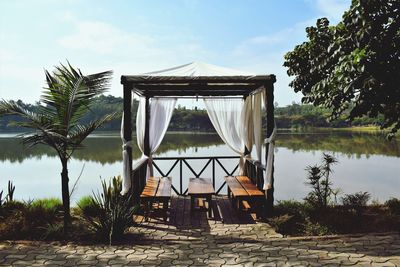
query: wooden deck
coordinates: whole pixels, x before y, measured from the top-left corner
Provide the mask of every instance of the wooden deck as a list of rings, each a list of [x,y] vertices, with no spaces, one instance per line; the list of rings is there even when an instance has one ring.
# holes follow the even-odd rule
[[[134,220],[139,223],[152,223],[167,224],[180,229],[197,229],[206,227],[211,220],[213,223],[234,224],[256,224],[256,215],[248,212],[238,211],[235,210],[227,196],[213,196],[212,207],[212,217],[207,216],[207,202],[200,202],[195,204],[205,205],[203,209],[196,209],[191,215],[190,208],[190,196],[172,196],[167,221],[164,221],[164,215],[162,204],[154,203],[152,210],[146,218],[142,216],[139,216]]]

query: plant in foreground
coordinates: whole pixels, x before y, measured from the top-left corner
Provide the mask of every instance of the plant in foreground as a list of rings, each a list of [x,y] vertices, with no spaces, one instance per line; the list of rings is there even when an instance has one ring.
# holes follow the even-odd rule
[[[8,184],[8,191],[7,200],[8,202],[12,202],[14,198],[15,187],[11,181],[9,179]]]
[[[4,100],[0,101],[0,116],[5,115],[13,115],[21,117],[23,120],[18,122],[14,122],[14,125],[33,129],[37,130],[32,134],[24,135],[23,142],[32,146],[39,144],[44,144],[54,148],[62,164],[61,181],[63,207],[64,213],[64,232],[67,233],[67,229],[71,222],[68,165],[69,160],[75,150],[82,147],[82,142],[88,135],[113,118],[115,114],[108,114],[101,118],[86,124],[82,124],[82,119],[89,111],[94,98],[102,94],[109,88],[112,72],[110,71],[89,75],[83,75],[80,70],[76,70],[69,64],[65,66],[61,64],[52,74],[45,70],[47,86],[41,98],[40,105],[37,110],[33,112],[28,110],[17,102]]]
[[[59,236],[62,218],[61,216],[63,208],[61,200],[54,198],[47,199],[40,199],[32,201],[22,202],[13,200],[4,204],[2,215],[2,220],[0,220],[0,238],[13,239],[43,239],[54,238],[57,231]],[[55,225],[58,225],[58,230],[56,231]]]
[[[125,231],[133,222],[133,216],[138,206],[132,206],[132,198],[130,194],[125,195],[121,195],[122,187],[122,181],[120,176],[111,178],[108,184],[102,179],[102,192],[94,193],[90,201],[90,204],[86,203],[86,206],[82,207],[83,218],[89,223],[90,229],[96,233],[96,236],[103,240],[107,240],[110,245],[115,241],[119,240],[122,238]]]
[[[331,196],[333,193],[332,183],[330,180],[330,176],[333,171],[332,169],[332,165],[338,163],[337,159],[333,156],[325,153],[323,153],[323,161],[321,165],[307,166],[306,170],[308,173],[307,180],[306,184],[311,185],[312,191],[308,193],[307,197],[305,199],[308,203],[317,208],[326,208],[331,200]]]

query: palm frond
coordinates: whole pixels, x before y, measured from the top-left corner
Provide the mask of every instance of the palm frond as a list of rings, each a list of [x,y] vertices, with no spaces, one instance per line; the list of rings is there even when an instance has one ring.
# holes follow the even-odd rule
[[[110,71],[84,76],[79,69],[75,70],[68,62],[68,67],[62,64],[51,74],[46,71],[46,79],[48,82],[48,86],[42,96],[42,102],[49,106],[57,113],[58,123],[64,126],[67,133],[71,129],[77,124],[79,120],[85,113],[89,111],[92,98],[104,93],[108,89],[112,72]]]
[[[76,148],[80,148],[81,146],[82,141],[91,133],[106,123],[112,120],[117,114],[118,113],[112,113],[114,114],[110,114],[106,115],[99,119],[90,122],[89,124],[85,125],[78,124],[75,127],[71,132],[69,136],[70,144],[74,149]]]
[[[22,127],[35,128],[46,129],[52,125],[51,117],[47,116],[49,114],[44,114],[30,111],[26,109],[14,101],[10,101],[0,100],[0,116],[11,115],[16,115],[24,119],[24,121],[14,122],[11,124]]]

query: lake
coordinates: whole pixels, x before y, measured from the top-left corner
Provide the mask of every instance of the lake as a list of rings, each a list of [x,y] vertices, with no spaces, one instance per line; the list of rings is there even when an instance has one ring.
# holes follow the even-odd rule
[[[400,197],[400,145],[398,140],[387,141],[381,133],[364,133],[340,131],[330,132],[326,131],[302,133],[280,132],[276,143],[275,158],[275,196],[276,200],[291,199],[303,199],[309,190],[305,184],[306,166],[319,163],[323,152],[328,152],[338,158],[339,162],[334,168],[332,178],[333,188],[341,188],[344,193],[352,193],[360,191],[366,191],[371,193],[372,199],[382,202],[392,197]],[[15,197],[24,200],[46,197],[61,197],[61,165],[55,153],[50,148],[43,146],[31,148],[24,147],[15,134],[0,134],[0,190],[6,191],[8,180],[12,180],[16,188]],[[82,172],[75,191],[72,197],[72,203],[84,195],[90,194],[100,188],[100,178],[107,179],[121,173],[122,167],[121,142],[118,133],[100,133],[89,136],[85,141],[85,148],[76,151],[69,164],[70,188]],[[157,153],[156,157],[192,156],[236,156],[233,152],[224,144],[216,134],[184,133],[167,133]],[[189,162],[197,172],[201,170],[206,161],[193,160]],[[177,167],[171,173],[175,187],[179,189],[179,171]],[[217,188],[222,184],[224,175],[221,168],[217,168],[216,184]],[[237,160],[222,160],[228,170],[232,170],[237,165]],[[172,165],[173,161],[158,161],[159,168],[166,170]],[[184,176],[183,187],[187,186],[187,181],[191,174],[187,168],[183,172]],[[211,175],[211,166],[209,166],[202,176],[206,177]],[[141,157],[136,145],[133,149],[135,158]],[[226,193],[225,188],[221,192]]]

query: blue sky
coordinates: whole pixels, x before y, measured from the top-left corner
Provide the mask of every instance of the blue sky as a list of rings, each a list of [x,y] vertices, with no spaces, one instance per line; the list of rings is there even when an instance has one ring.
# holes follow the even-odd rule
[[[258,74],[277,74],[275,99],[281,106],[300,101],[301,95],[293,92],[288,85],[290,80],[283,65],[283,55],[305,40],[305,27],[314,25],[317,18],[326,17],[333,23],[337,23],[346,9],[350,7],[350,0],[212,0],[146,0],[139,1],[117,0],[110,1],[100,0],[1,0],[0,5],[0,99],[20,99],[32,103],[38,100],[44,86],[44,69],[51,69],[60,62],[65,63],[68,59],[72,65],[80,68],[84,74],[108,70],[114,70],[112,87],[109,93],[116,96],[122,96],[122,87],[119,83],[121,74],[135,74],[162,69],[195,61],[200,61],[231,68],[254,72]]]

